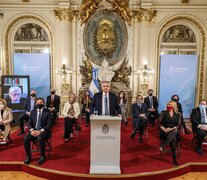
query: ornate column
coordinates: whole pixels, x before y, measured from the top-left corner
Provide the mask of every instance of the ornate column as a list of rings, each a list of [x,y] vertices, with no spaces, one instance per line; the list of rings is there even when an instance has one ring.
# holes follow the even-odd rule
[[[75,70],[76,72],[76,59],[77,61],[76,52],[77,43],[76,39],[77,35],[76,31],[77,24],[76,26],[76,21],[78,14],[78,10],[72,9],[71,5],[69,3],[69,8],[58,8],[54,10],[55,14],[58,19],[57,26],[57,33],[58,31],[57,38],[57,54],[56,67],[61,67],[63,63],[67,67],[74,72]],[[58,81],[57,82],[56,86],[58,86],[58,89],[61,88],[61,81],[56,80]],[[72,88],[73,93],[76,89],[74,83],[73,83],[71,88]],[[76,78],[74,80],[73,73],[72,75],[72,81],[74,82]],[[64,96],[66,96],[65,93]]]
[[[134,56],[134,66],[137,69],[134,69],[134,77],[137,77],[138,84],[135,79],[134,84],[134,90],[136,90],[137,91],[133,93],[134,95],[135,96],[140,93],[142,92],[140,88],[141,83],[140,81],[139,83],[140,79],[137,72],[137,76],[135,75],[136,71],[145,65],[150,63],[153,62],[153,59],[150,59],[153,57],[152,52],[151,50],[153,45],[152,44],[151,33],[150,33],[152,28],[153,30],[153,24],[151,24],[155,21],[156,11],[149,7],[143,8],[141,3],[141,7],[138,9],[133,10],[133,16],[135,24],[134,23],[135,29],[135,36],[134,40],[136,43],[135,47],[136,49]],[[149,87],[153,87],[153,84],[149,84]],[[136,88],[137,85],[137,90]]]

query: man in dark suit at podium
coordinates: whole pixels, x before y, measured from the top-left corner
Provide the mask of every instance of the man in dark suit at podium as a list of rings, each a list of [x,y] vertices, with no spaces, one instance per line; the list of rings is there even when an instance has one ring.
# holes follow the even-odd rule
[[[44,107],[44,99],[42,98],[37,98],[35,106],[37,107],[33,110],[31,112],[28,125],[29,129],[29,133],[24,137],[24,146],[27,157],[25,161],[24,162],[25,164],[29,164],[31,160],[31,148],[30,142],[36,140],[36,138],[39,144],[40,154],[40,156],[41,156],[38,162],[39,165],[44,163],[45,159],[45,140],[49,138],[51,134],[50,130],[52,125],[52,116],[49,110],[45,108]]]
[[[53,88],[52,90],[51,88],[51,95],[47,96],[46,106],[51,112],[53,116],[53,124],[55,124],[55,121],[57,117],[57,113],[59,112],[60,100],[60,96],[59,96],[55,94],[56,92],[57,91]]]
[[[99,92],[94,95],[93,100],[90,107],[90,113],[93,114],[94,114],[94,111],[97,111],[97,114],[100,115],[104,115],[117,116],[115,115],[121,116],[121,111],[116,94],[115,94],[111,92],[110,91],[111,86],[110,82],[106,81],[102,81],[101,84],[102,92]]]
[[[157,119],[159,115],[158,109],[157,111],[158,107],[158,101],[156,96],[153,96],[153,91],[154,90],[150,89],[148,91],[148,95],[150,95],[144,98],[144,102],[147,106],[148,110],[148,117],[150,122],[154,127],[155,121]]]

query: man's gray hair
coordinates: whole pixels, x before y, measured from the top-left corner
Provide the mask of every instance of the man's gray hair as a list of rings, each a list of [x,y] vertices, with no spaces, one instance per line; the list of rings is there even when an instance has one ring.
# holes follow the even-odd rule
[[[21,93],[22,91],[20,87],[16,86],[13,86],[9,88],[9,95],[13,93],[13,92],[17,92],[17,91]]]

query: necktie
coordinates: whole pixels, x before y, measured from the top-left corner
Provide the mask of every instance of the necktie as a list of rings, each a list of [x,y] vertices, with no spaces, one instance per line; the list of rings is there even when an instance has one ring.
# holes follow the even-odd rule
[[[153,107],[153,100],[151,95],[150,97],[150,109],[154,108]]]
[[[39,109],[38,113],[39,111],[38,118],[36,124],[36,130],[40,130],[41,118],[41,111]]]
[[[108,108],[108,101],[107,92],[105,95],[105,115],[109,115]]]
[[[51,99],[51,107],[55,106],[54,105],[54,96],[52,94]]]
[[[34,99],[31,100],[30,113],[34,108]]]
[[[207,123],[206,120],[206,112],[205,111],[207,110],[203,109],[202,110],[201,117],[202,115],[201,119],[202,117],[202,124]]]

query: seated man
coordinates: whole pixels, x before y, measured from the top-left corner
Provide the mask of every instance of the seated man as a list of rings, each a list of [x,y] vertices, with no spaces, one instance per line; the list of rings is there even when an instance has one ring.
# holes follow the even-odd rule
[[[30,142],[33,141],[37,139],[37,140],[39,144],[39,148],[41,157],[40,158],[38,162],[39,165],[44,163],[45,159],[45,140],[49,138],[50,136],[50,129],[52,125],[52,116],[49,110],[45,108],[43,108],[45,104],[44,103],[44,99],[42,98],[37,98],[35,106],[37,107],[33,110],[31,112],[28,125],[29,127],[29,132],[24,138],[24,146],[27,157],[25,161],[24,162],[25,164],[29,164],[31,160],[31,157]]]
[[[131,107],[132,115],[133,121],[132,119],[133,133],[131,134],[131,138],[134,138],[138,130],[140,134],[140,142],[142,142],[142,137],[144,130],[144,128],[147,124],[147,108],[146,104],[143,103],[143,97],[142,95],[138,95],[136,99],[137,101],[136,103],[132,104],[132,109]]]
[[[12,104],[23,103],[25,99],[26,98],[22,98],[21,96],[22,92],[22,89],[20,87],[16,86],[11,86],[9,89],[9,93],[8,91],[9,96],[10,97],[6,98],[6,100],[8,104]]]
[[[150,89],[148,91],[148,95],[150,96],[145,97],[144,102],[147,106],[149,114],[148,115],[149,122],[154,126],[155,122],[155,121],[158,117],[159,115],[159,113],[157,109],[158,109],[158,101],[156,96],[153,96],[153,91],[154,90]]]
[[[192,123],[192,129],[195,134],[196,134],[197,142],[197,153],[200,155],[204,154],[203,153],[202,147],[202,143],[206,135],[207,131],[207,101],[203,99],[199,101],[199,107],[194,108],[191,113],[190,118],[190,119]]]
[[[52,90],[51,88],[51,95],[47,96],[46,106],[51,112],[53,116],[53,124],[55,124],[55,120],[57,117],[57,113],[59,112],[60,100],[60,96],[59,96],[55,94],[56,92],[57,91],[53,88]]]
[[[30,113],[34,108],[36,97],[36,90],[32,90],[30,96],[28,97],[27,98],[24,103],[24,113],[21,114],[18,118],[20,126],[20,132],[17,134],[18,136],[24,133],[24,121],[28,122],[30,115]]]

